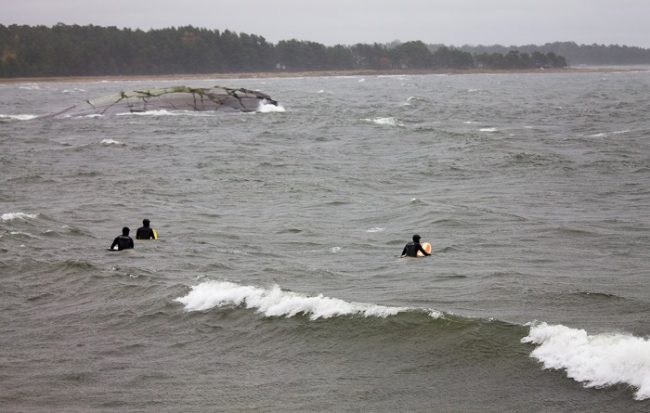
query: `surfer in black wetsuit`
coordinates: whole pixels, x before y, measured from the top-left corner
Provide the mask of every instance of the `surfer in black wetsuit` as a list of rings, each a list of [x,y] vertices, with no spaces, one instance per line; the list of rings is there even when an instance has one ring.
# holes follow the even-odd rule
[[[136,235],[136,239],[143,240],[153,239],[157,239],[157,235],[155,230],[150,227],[150,220],[148,219],[144,219],[143,222],[143,226],[137,229]]]
[[[427,253],[423,248],[420,242],[421,237],[417,234],[412,236],[413,241],[408,243],[407,243],[402,252],[401,257],[407,256],[410,257],[417,257],[418,250],[425,256],[429,256],[432,254]]]
[[[111,245],[110,250],[113,250],[116,245],[119,252],[120,251],[126,249],[130,249],[134,248],[134,244],[133,240],[129,235],[130,229],[127,227],[123,227],[122,231],[122,235],[116,237]]]

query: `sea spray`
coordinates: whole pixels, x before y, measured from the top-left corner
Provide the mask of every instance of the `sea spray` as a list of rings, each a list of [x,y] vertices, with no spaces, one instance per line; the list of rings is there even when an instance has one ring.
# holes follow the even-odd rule
[[[284,107],[280,105],[276,105],[264,100],[260,102],[257,111],[257,112],[264,113],[284,112],[286,111]]]
[[[642,338],[623,334],[604,334],[590,335],[584,330],[571,328],[561,325],[549,325],[545,323],[531,324],[529,335],[520,341],[539,345],[530,355],[543,363],[545,369],[565,369],[568,377],[582,383],[587,387],[603,387],[623,383],[629,384],[637,389],[634,399],[641,400],[650,398],[650,340]]]

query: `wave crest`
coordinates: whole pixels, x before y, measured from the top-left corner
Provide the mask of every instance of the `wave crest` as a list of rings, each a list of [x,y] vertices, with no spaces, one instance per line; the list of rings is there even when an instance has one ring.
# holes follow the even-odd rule
[[[268,289],[242,285],[230,282],[214,281],[208,281],[192,287],[190,292],[186,296],[177,298],[176,301],[184,305],[187,311],[205,311],[215,307],[234,306],[244,306],[249,309],[254,309],[268,317],[292,317],[299,314],[307,315],[311,320],[324,319],[340,316],[356,316],[385,318],[403,312],[413,310],[405,307],[393,307],[362,303],[349,302],[339,299],[326,297],[321,294],[315,296],[311,296],[282,290],[276,285]],[[428,313],[432,318],[439,318],[442,314],[430,309]]]
[[[572,379],[582,383],[587,387],[603,387],[624,383],[637,388],[635,399],[642,400],[650,398],[650,340],[642,338],[623,334],[606,334],[588,335],[586,331],[581,329],[574,329],[561,325],[549,325],[545,323],[531,325],[529,335],[522,339],[522,343],[530,343],[540,345],[530,355],[541,362],[548,369],[566,370],[567,376]]]
[[[400,122],[400,121],[393,117],[375,117],[377,118],[369,119],[363,119],[363,121],[375,124],[376,125],[385,126],[398,127],[402,127],[405,125],[404,124]]]
[[[7,114],[0,114],[0,119],[4,119],[19,120],[23,121],[26,120],[30,120],[34,119],[38,117],[38,115],[28,114],[17,114],[13,115]]]
[[[31,214],[20,212],[12,212],[8,213],[5,213],[0,216],[0,220],[4,222],[20,219],[21,220],[34,219],[38,217],[38,214]]]
[[[270,103],[266,101],[260,101],[257,111],[261,113],[287,112],[283,106],[279,105],[275,105]]]

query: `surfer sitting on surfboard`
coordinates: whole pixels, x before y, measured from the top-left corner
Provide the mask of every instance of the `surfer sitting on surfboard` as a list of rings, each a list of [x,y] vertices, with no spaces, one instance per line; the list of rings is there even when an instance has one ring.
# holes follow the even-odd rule
[[[144,219],[143,222],[143,227],[138,228],[136,234],[136,239],[142,240],[145,239],[157,239],[157,234],[156,230],[150,227],[150,220],[148,219]]]
[[[122,235],[116,237],[110,247],[110,250],[113,250],[116,245],[119,252],[120,251],[126,249],[130,249],[134,248],[134,244],[133,240],[129,235],[130,229],[127,227],[123,227],[122,231]]]
[[[407,243],[402,252],[401,258],[405,256],[412,257],[417,257],[419,252],[424,256],[430,256],[431,254],[424,249],[420,242],[421,237],[417,234],[412,236],[413,241],[408,243]]]

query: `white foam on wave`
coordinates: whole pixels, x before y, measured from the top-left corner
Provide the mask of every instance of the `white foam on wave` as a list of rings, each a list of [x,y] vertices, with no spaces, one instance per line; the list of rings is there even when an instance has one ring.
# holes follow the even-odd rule
[[[405,126],[395,118],[393,117],[376,117],[378,118],[368,119],[363,119],[364,121],[372,123],[377,125],[384,126],[400,126],[398,127]]]
[[[269,113],[282,112],[286,112],[285,108],[284,107],[280,105],[276,105],[269,103],[265,101],[260,101],[257,111],[261,113]]]
[[[334,248],[333,246],[330,250],[331,253],[336,253],[340,252],[341,248],[342,247],[335,246]]]
[[[18,219],[23,220],[30,219],[34,219],[38,217],[38,214],[31,214],[20,212],[12,212],[8,213],[5,213],[0,216],[0,220],[4,222],[6,222]]]
[[[404,307],[393,307],[362,303],[349,302],[339,299],[326,297],[321,294],[317,296],[311,296],[282,290],[276,285],[267,289],[221,281],[208,281],[191,287],[191,291],[186,296],[177,298],[176,301],[184,305],[186,311],[203,311],[218,307],[244,306],[268,317],[291,317],[301,314],[307,315],[311,320],[324,319],[340,316],[354,316],[386,318],[411,309]],[[432,318],[437,318],[442,315],[434,310],[426,310]]]
[[[28,114],[12,114],[14,115],[6,114],[0,114],[0,119],[4,119],[21,120],[21,121],[34,119],[38,117],[38,115]]]
[[[126,145],[122,142],[115,140],[108,138],[110,139],[103,139],[100,143],[103,145],[118,145],[122,146]]]
[[[365,232],[372,233],[380,232],[384,231],[384,228],[378,227],[374,227],[369,229]]]
[[[18,88],[22,90],[42,90],[42,89],[39,84],[35,83],[28,83],[20,86]]]
[[[66,89],[62,90],[62,93],[66,94],[70,94],[80,92],[86,92],[86,90],[79,88],[75,88],[71,89]]]
[[[11,230],[10,235],[14,235],[25,236],[31,238],[37,238],[37,237],[33,235],[26,232],[16,231],[12,231]]]
[[[529,335],[520,341],[539,345],[530,355],[542,362],[545,368],[550,369],[565,370],[568,377],[582,383],[587,387],[593,387],[598,388],[623,383],[637,388],[635,399],[640,400],[650,399],[650,340],[625,334],[602,334],[590,335],[584,330],[571,328],[561,325],[549,325],[545,323],[535,323],[531,325]]]
[[[488,127],[490,128],[483,128],[479,129],[480,132],[484,132],[491,133],[499,131],[497,130],[499,129],[492,127]]]

